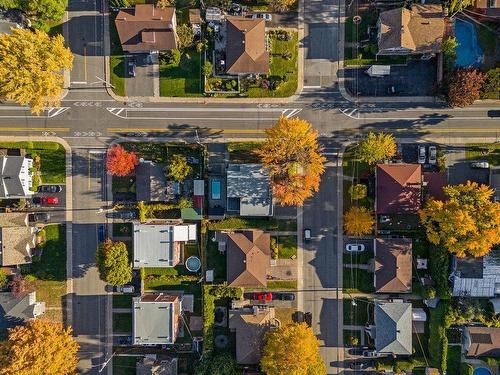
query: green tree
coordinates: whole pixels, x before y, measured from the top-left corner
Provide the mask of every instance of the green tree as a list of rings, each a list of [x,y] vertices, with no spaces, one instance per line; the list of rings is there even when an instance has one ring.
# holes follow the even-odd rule
[[[190,47],[193,43],[194,37],[194,33],[192,29],[189,25],[185,24],[183,24],[177,27],[178,46],[178,49],[183,50]]]
[[[7,286],[8,282],[8,276],[4,270],[0,269],[0,289],[2,289]]]
[[[50,28],[49,22],[60,21],[65,13],[67,6],[67,0],[22,0],[21,2],[22,8],[30,18],[34,19],[33,26],[44,31],[48,32]]]
[[[207,77],[208,77],[212,76],[213,72],[213,66],[211,62],[207,60],[204,64],[203,67],[203,75]]]
[[[455,64],[456,56],[456,50],[458,43],[455,37],[451,36],[452,37],[448,37],[442,41],[441,48],[443,54],[444,62],[444,69],[448,72],[452,70]]]
[[[365,198],[367,195],[367,186],[363,184],[355,184],[350,186],[348,190],[350,195],[353,200],[359,200]]]
[[[292,323],[267,332],[265,336],[265,342],[262,353],[261,363],[261,367],[267,375],[297,374],[318,375],[324,375],[326,371],[325,365],[319,353],[319,342],[311,329],[304,323]]]
[[[175,7],[175,0],[158,0],[156,4],[156,7],[161,8]]]
[[[64,38],[60,35],[52,37],[41,31],[33,31],[22,29],[14,29],[11,34],[0,34],[0,96],[23,105],[31,105],[31,111],[38,114],[42,111],[45,106],[58,106],[60,102],[60,97],[63,91],[63,70],[72,68],[73,55],[70,50],[64,46]]]
[[[474,4],[474,0],[448,0],[447,2],[450,16],[454,16],[455,14],[460,12],[466,8]]]
[[[203,360],[198,363],[195,369],[195,375],[211,375],[215,374],[220,375],[238,375],[242,373],[237,363],[229,353],[223,353],[221,354],[213,354],[203,358]]]
[[[378,133],[370,132],[365,139],[360,142],[357,147],[357,155],[360,161],[365,162],[371,165],[392,157],[396,154],[396,143],[393,135],[386,133]]]
[[[273,11],[278,12],[283,12],[289,10],[291,6],[297,2],[297,0],[267,0],[267,2]]]
[[[126,245],[124,242],[114,242],[109,239],[100,244],[96,256],[96,261],[101,279],[106,282],[113,285],[123,285],[129,283],[132,279],[132,270],[128,258],[128,253]]]
[[[177,154],[172,156],[172,158],[168,167],[168,177],[169,177],[176,181],[182,181],[186,179],[193,171],[192,167],[188,163],[185,156]]]
[[[169,65],[177,66],[180,64],[181,58],[181,52],[177,49],[172,49],[160,54],[160,61],[162,64]]]
[[[500,99],[500,68],[494,68],[496,69],[491,69],[486,73],[485,80],[481,95],[481,98],[486,99],[492,99],[496,100]]]

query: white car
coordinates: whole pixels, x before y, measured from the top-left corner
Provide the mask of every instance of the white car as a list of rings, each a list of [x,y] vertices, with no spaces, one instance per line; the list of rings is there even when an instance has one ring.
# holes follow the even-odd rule
[[[346,247],[346,251],[349,252],[362,252],[366,249],[365,248],[364,244],[347,244]]]
[[[116,286],[115,288],[115,292],[120,293],[134,293],[135,289],[134,286],[130,285],[123,285],[121,286]]]
[[[422,146],[418,146],[418,163],[421,164],[425,164],[426,160],[426,151],[425,146],[421,145]]]
[[[489,163],[485,161],[476,161],[478,162],[473,162],[470,164],[471,168],[478,169],[489,169]]]
[[[430,146],[429,149],[429,164],[436,164],[437,162],[437,150],[436,146]]]
[[[377,357],[377,352],[373,350],[367,350],[363,351],[362,355],[364,356],[362,357]]]
[[[268,13],[255,13],[253,14],[252,15],[252,19],[264,19],[266,21],[271,21],[272,19],[272,15]]]

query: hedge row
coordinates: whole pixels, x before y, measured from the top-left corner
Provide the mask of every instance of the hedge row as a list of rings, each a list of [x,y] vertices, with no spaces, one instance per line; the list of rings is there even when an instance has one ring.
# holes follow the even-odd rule
[[[447,325],[446,324],[446,318],[449,308],[449,303],[445,301],[441,301],[435,309],[430,310],[429,332],[429,348],[430,360],[432,367],[435,367],[439,369],[441,373],[445,372],[447,368],[448,340],[446,334]]]
[[[30,150],[34,149],[41,150],[58,150],[62,147],[59,143],[53,142],[49,142],[27,141],[23,141],[21,142],[0,142],[0,148],[18,148]]]

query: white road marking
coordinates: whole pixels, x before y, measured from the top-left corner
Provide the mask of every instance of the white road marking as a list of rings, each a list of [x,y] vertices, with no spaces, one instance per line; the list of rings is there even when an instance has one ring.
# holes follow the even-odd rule
[[[86,85],[87,83],[87,81],[72,81],[71,84],[82,84]]]
[[[41,119],[52,118],[59,115],[67,110],[71,107],[49,107],[42,110],[46,113],[39,115],[0,115],[0,118],[34,118]],[[29,111],[31,107],[23,106],[0,106],[0,114],[2,110],[11,111]]]

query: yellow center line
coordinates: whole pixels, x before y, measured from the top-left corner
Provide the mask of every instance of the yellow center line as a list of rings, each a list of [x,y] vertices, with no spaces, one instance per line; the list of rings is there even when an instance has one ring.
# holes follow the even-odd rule
[[[30,128],[22,127],[0,127],[0,132],[4,131],[11,132],[20,132],[25,131],[30,132],[34,131],[41,132],[45,131],[62,132],[70,132],[70,128],[60,128],[40,127],[28,127]]]
[[[238,134],[247,133],[251,134],[258,133],[264,133],[266,129],[221,129],[215,128],[201,129],[176,129],[154,128],[108,128],[107,131],[109,133],[122,133],[145,132],[157,132],[172,133],[176,132],[181,133],[192,133],[196,130],[199,132],[221,133],[234,133]]]

